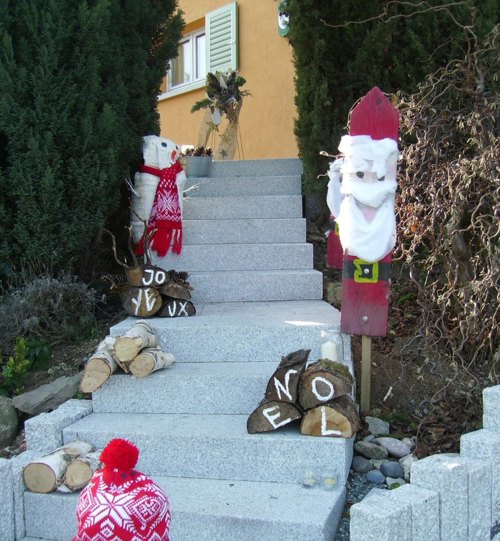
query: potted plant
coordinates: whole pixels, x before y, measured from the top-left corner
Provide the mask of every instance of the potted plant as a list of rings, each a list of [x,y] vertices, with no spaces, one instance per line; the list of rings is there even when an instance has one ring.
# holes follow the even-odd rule
[[[211,161],[212,163],[213,153],[210,147],[199,146],[188,148],[182,152],[180,160],[185,170],[187,177],[205,177],[209,176]]]

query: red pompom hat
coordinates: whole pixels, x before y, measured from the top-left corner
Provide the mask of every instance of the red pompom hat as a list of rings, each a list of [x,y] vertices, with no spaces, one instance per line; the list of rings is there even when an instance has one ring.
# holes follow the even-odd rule
[[[78,531],[73,541],[169,541],[168,534],[171,520],[168,498],[157,484],[147,476],[133,469],[139,457],[139,450],[135,445],[125,439],[115,439],[110,441],[99,457],[105,467],[95,473],[88,485],[83,489],[79,497],[77,507]]]

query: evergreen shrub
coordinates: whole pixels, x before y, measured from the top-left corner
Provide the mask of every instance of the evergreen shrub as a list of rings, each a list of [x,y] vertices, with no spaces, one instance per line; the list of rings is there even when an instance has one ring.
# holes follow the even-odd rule
[[[298,113],[295,130],[300,153],[304,166],[304,183],[306,193],[324,193],[328,178],[317,179],[318,175],[326,173],[329,159],[318,156],[321,150],[336,155],[341,136],[348,132],[348,117],[351,107],[375,85],[389,95],[399,91],[413,92],[426,75],[445,65],[453,58],[463,58],[471,45],[470,34],[463,29],[472,24],[479,35],[485,35],[498,20],[498,3],[494,0],[468,0],[443,6],[442,2],[435,0],[424,2],[362,2],[339,0],[288,0],[288,10],[290,17],[290,41],[293,48],[296,71],[296,102]]]
[[[124,180],[140,161],[141,135],[160,133],[156,102],[169,57],[174,57],[184,22],[174,0],[146,0],[141,2],[112,0],[59,0],[11,2],[0,0],[0,198],[0,278],[12,277],[25,260],[51,261],[55,270],[69,267],[74,271],[80,271],[90,251],[97,232],[120,205]]]

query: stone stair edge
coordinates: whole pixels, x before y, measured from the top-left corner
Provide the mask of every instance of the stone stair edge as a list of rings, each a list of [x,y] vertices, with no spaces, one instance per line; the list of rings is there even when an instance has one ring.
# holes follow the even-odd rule
[[[301,175],[303,170],[300,158],[278,158],[276,159],[233,160],[232,161],[214,160],[211,165],[210,175],[215,177],[235,175],[240,176],[247,176],[247,171],[253,175],[262,175],[271,176],[274,174],[297,174]]]
[[[197,540],[205,541],[209,539],[234,539],[252,541],[256,539],[281,539],[285,541],[293,541],[299,539],[331,540],[343,508],[346,490],[341,486],[329,492],[318,489],[305,489],[298,483],[259,483],[226,479],[222,480],[186,479],[152,476],[169,497],[172,516],[171,538],[181,541],[192,541],[195,531]],[[37,539],[49,541],[67,541],[74,535],[76,528],[75,506],[78,494],[62,494],[54,493],[46,495],[25,493],[25,503],[29,515],[26,541]],[[48,509],[58,509],[62,516],[55,534],[50,537],[34,537],[52,531]],[[226,537],[220,537],[223,532]]]
[[[63,429],[63,439],[66,444],[80,438],[101,449],[113,438],[124,437],[134,442],[142,450],[137,468],[145,473],[165,476],[225,478],[255,481],[274,481],[279,482],[298,481],[299,464],[329,465],[335,469],[339,485],[346,483],[352,456],[352,440],[342,438],[323,438],[301,435],[297,421],[270,433],[248,434],[246,427],[248,415],[231,415],[111,413],[94,413]]]
[[[193,244],[185,245],[180,255],[168,253],[165,257],[154,257],[154,263],[162,268],[176,266],[190,273],[195,272],[213,272],[229,270],[255,271],[270,270],[294,270],[313,269],[313,246],[305,242],[300,243],[254,243],[242,244],[238,243],[224,244]]]

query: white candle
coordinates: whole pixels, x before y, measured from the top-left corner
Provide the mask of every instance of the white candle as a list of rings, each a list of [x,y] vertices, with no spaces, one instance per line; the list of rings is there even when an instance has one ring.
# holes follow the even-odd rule
[[[322,344],[321,349],[321,357],[324,359],[329,359],[329,360],[338,362],[338,359],[337,344],[329,340]]]

